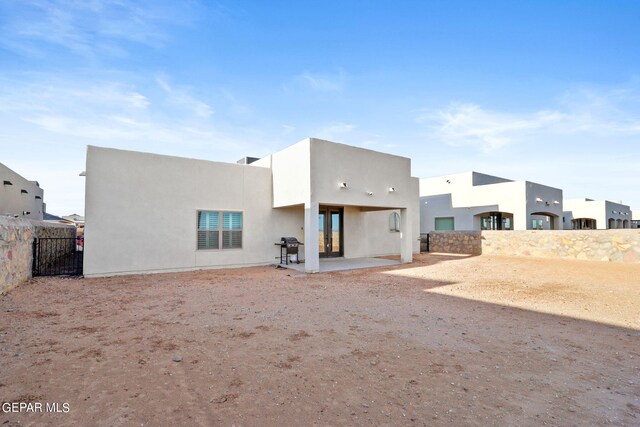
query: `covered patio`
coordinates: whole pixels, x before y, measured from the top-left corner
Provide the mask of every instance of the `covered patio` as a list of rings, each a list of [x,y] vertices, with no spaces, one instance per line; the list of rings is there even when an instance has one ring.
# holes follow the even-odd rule
[[[330,272],[369,268],[389,266],[400,265],[400,261],[381,258],[370,257],[360,258],[323,258],[319,260],[319,273],[325,273]],[[281,264],[279,265],[302,273],[306,272],[304,263],[299,264],[293,263]]]

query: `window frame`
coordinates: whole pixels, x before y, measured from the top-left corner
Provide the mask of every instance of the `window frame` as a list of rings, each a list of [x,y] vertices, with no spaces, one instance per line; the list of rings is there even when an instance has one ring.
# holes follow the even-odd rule
[[[231,210],[209,209],[196,209],[196,251],[220,251],[241,250],[245,247],[243,245],[244,217],[244,210]],[[199,233],[202,231],[210,231],[218,233],[218,243],[217,247],[209,248],[199,248]],[[200,229],[200,214],[204,212],[217,213],[218,215],[218,224],[217,229]],[[226,229],[224,226],[224,214],[240,214],[240,221],[241,225],[239,229],[230,228]],[[224,232],[240,232],[240,247],[225,247]]]
[[[434,217],[434,231],[455,231],[455,216],[448,216],[446,217]],[[448,220],[450,219],[451,220],[451,224],[452,228],[450,229],[438,229],[438,220]]]

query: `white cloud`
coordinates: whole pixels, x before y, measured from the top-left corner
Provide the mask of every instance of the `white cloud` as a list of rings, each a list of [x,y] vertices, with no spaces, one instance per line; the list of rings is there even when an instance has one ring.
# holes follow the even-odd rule
[[[164,46],[170,39],[166,27],[187,24],[195,17],[189,3],[181,2],[160,3],[141,0],[96,0],[92,1],[72,0],[38,0],[34,1],[7,2],[4,12],[6,18],[0,28],[0,44],[9,49],[31,56],[43,56],[46,49],[43,45],[57,45],[79,55],[93,57],[96,53],[120,56],[127,54],[122,42],[136,43],[156,48]]]
[[[213,109],[207,104],[191,95],[188,88],[175,88],[169,85],[169,84],[164,77],[157,77],[156,81],[168,96],[170,102],[183,107],[193,112],[197,116],[201,118],[207,118],[214,114]]]
[[[314,73],[306,71],[296,76],[294,80],[298,86],[318,92],[332,92],[339,93],[343,91],[346,83],[346,78],[344,72],[340,69],[335,73],[324,74],[322,73]]]
[[[552,137],[556,138],[576,136],[605,137],[640,135],[640,101],[637,91],[632,86],[622,90],[601,91],[582,89],[565,93],[554,108],[526,113],[515,113],[490,110],[473,103],[453,103],[444,108],[436,110],[423,110],[417,118],[418,123],[427,123],[431,139],[443,141],[452,146],[475,146],[485,152],[490,152],[514,143]]]

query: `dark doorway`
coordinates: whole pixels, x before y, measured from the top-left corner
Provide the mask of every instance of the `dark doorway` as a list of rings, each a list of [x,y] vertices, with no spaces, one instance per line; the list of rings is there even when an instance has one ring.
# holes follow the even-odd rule
[[[339,257],[343,256],[343,208],[331,207],[320,207],[319,212],[319,256],[322,258],[335,257]]]

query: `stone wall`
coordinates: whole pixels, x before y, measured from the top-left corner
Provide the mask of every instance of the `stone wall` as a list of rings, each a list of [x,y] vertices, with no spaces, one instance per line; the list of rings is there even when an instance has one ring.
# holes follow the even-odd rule
[[[430,233],[430,247],[431,252],[498,255],[543,257],[630,263],[640,263],[640,230],[623,229],[613,230],[581,230],[509,231],[462,231],[434,232]]]
[[[31,220],[29,222],[33,225],[35,233],[35,237],[42,238],[76,238],[76,227],[72,225],[59,223],[52,223],[43,221]]]
[[[445,232],[429,232],[429,248],[430,252],[437,252],[478,255],[482,253],[481,238],[481,231],[447,231]]]
[[[32,273],[33,253],[33,241],[35,237],[75,237],[75,227],[70,225],[47,223],[42,221],[28,220],[9,217],[0,217],[0,293],[7,291],[31,277]]]
[[[4,217],[0,217],[0,292],[5,292],[31,277],[32,257],[32,244],[34,236],[34,226],[27,220]]]

